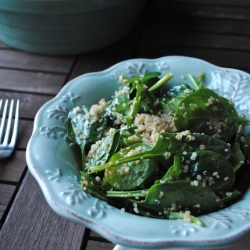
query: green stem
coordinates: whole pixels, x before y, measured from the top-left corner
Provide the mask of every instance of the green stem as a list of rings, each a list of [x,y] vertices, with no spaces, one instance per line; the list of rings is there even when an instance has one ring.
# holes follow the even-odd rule
[[[205,76],[205,74],[204,73],[200,73],[197,78],[197,81],[196,81],[198,85],[199,87],[200,85],[200,84],[203,80]]]
[[[160,87],[168,81],[173,77],[173,74],[172,73],[168,73],[163,77],[161,79],[148,89],[149,92],[153,92],[154,91]]]
[[[197,78],[197,80],[195,80],[191,74],[188,74],[188,75],[194,86],[195,90],[198,90],[200,88],[200,84],[204,78],[205,74],[204,73],[200,73]]]
[[[145,159],[151,158],[154,156],[149,156],[144,152],[142,153],[122,158],[116,161],[106,163],[101,165],[95,166],[91,166],[89,169],[91,173],[93,173],[104,170],[108,168],[113,166],[117,166],[122,164],[127,163],[131,161],[141,160],[142,158]]]
[[[189,77],[193,85],[195,90],[198,90],[199,88],[199,86],[191,74],[188,74]]]
[[[140,197],[146,197],[148,190],[137,190],[133,191],[107,191],[107,192],[106,196],[109,197],[118,197],[123,198]]]
[[[82,170],[85,170],[86,158],[85,151],[85,147],[81,147],[81,151],[82,161]]]
[[[172,220],[179,219],[184,219],[185,215],[186,217],[185,213],[181,212],[169,212],[168,214],[169,219],[174,219]],[[196,217],[191,215],[189,215],[189,217],[191,221],[192,222],[200,226],[204,227],[205,225],[205,223],[203,221]]]

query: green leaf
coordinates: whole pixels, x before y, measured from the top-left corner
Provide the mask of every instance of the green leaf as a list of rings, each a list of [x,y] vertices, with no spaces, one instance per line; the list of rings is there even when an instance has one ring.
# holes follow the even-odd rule
[[[194,91],[188,84],[180,83],[182,84],[178,84],[169,89],[166,95],[165,94],[163,98],[161,98],[161,103],[163,106],[163,110],[165,114],[168,114],[172,112],[175,112],[178,107],[180,102],[188,95]]]
[[[222,155],[225,159],[230,160],[228,159],[232,156],[232,152],[231,145],[224,141],[219,138],[211,136],[201,133],[202,134],[197,133],[193,133],[195,134],[188,135],[183,138],[183,140],[185,143],[183,148],[183,152],[184,150],[188,151],[192,150],[196,151],[201,150],[207,150],[215,152]]]
[[[220,192],[226,190],[230,190],[234,182],[235,178],[234,170],[232,166],[229,161],[219,154],[212,151],[207,150],[203,151],[198,151],[188,152],[184,154],[178,154],[174,156],[174,163],[169,169],[163,178],[156,183],[166,182],[170,182],[176,180],[184,180],[188,179],[200,181],[205,185],[209,187],[216,192]]]
[[[162,74],[159,72],[150,72],[146,73],[140,80],[142,81],[140,82],[144,84],[149,88],[155,84],[159,79],[159,76]]]
[[[115,165],[120,165],[128,162],[133,161],[144,159],[154,159],[169,168],[172,164],[173,156],[177,154],[194,150],[200,150],[200,147],[203,146],[208,150],[216,151],[223,155],[228,160],[230,156],[230,146],[226,143],[217,138],[213,138],[209,136],[205,135],[197,134],[189,135],[191,134],[182,135],[183,139],[179,139],[180,134],[170,133],[164,133],[159,136],[156,144],[153,148],[145,144],[141,143],[134,144],[121,150],[111,157],[109,162],[105,164],[97,166],[90,167],[90,172],[98,172]]]
[[[129,112],[129,108],[131,101],[130,97],[130,93],[125,91],[123,94],[118,95],[114,95],[108,103],[104,110],[106,110],[103,112],[107,113],[112,120],[117,119],[117,118],[123,122],[125,121],[125,118],[128,112]]]
[[[188,210],[194,215],[199,215],[211,212],[216,211],[224,206],[223,202],[209,187],[205,187],[198,181],[196,185],[192,181],[188,181],[178,181],[156,184],[151,187],[148,191],[146,198],[142,201],[133,200],[134,203],[137,203],[137,207],[140,212],[140,208],[142,208],[150,213],[158,214],[160,212],[167,215],[168,211],[181,211]]]
[[[174,156],[174,164],[170,167],[166,173],[161,179],[162,180],[157,180],[156,183],[161,183],[174,181],[179,180],[179,177],[180,175],[183,171],[182,154],[178,154]]]
[[[118,147],[118,145],[120,141],[120,135],[119,131],[114,129],[114,130],[109,133],[103,140],[102,142],[97,149],[90,158],[89,161],[89,165],[92,166],[100,165],[106,163],[111,156],[115,153]]]
[[[237,132],[236,136],[233,142],[232,149],[232,154],[230,160],[230,161],[233,166],[235,172],[244,164],[245,160],[245,156],[242,151],[241,146],[241,138],[242,136],[241,131],[241,127]]]
[[[137,161],[133,161],[126,164],[111,167],[105,170],[105,174],[104,175],[105,179],[111,186],[117,190],[132,190],[140,187],[157,173],[158,169],[156,162],[154,160],[150,160],[146,159],[146,160]]]
[[[250,133],[245,134],[247,135],[242,135],[240,138],[240,142],[242,151],[245,157],[245,161],[246,165],[250,166]]]
[[[90,115],[89,110],[90,109],[85,106],[81,106],[83,107],[77,109],[77,111],[76,112],[76,108],[69,112],[68,117],[68,138],[72,141],[77,143],[81,148],[88,144],[88,143],[92,143],[97,141],[101,139],[103,132],[106,128],[107,124],[107,118],[102,115],[102,114],[98,116],[94,116]]]
[[[222,200],[225,204],[230,205],[237,200],[242,196],[242,193],[237,190],[235,190],[231,192],[226,192],[224,199],[223,197]]]
[[[188,165],[190,170],[190,175],[192,180],[197,180],[201,181],[208,186],[213,190],[218,192],[226,190],[230,190],[235,180],[235,175],[233,167],[229,161],[224,158],[224,157],[217,153],[212,151],[207,150],[205,151],[199,151],[186,153],[188,154],[183,157],[183,163]]]
[[[180,96],[184,97],[190,94],[191,93],[195,91],[187,84],[185,83],[179,83],[181,84],[177,84],[169,89],[167,93],[167,96],[170,97],[174,98]]]
[[[224,140],[228,142],[235,134],[238,128],[241,123],[247,121],[244,119],[239,117],[233,105],[226,99],[220,96],[216,93],[209,89],[201,88],[192,93],[183,99],[179,104],[178,108],[175,113],[175,124],[178,131],[187,130],[187,129],[192,132],[203,133],[219,137]]]
[[[89,194],[100,199],[108,202],[112,204],[114,204],[113,203],[112,199],[109,199],[106,195],[106,191],[103,190],[101,186],[102,183],[97,181],[96,182],[95,176],[89,174],[83,171],[82,173],[81,171],[81,184],[84,191]]]
[[[103,116],[103,114],[98,115],[100,116],[94,116],[90,115],[89,110],[89,108],[85,106],[80,107],[77,107],[70,111],[68,115],[67,126],[67,132],[69,140],[70,140],[75,143],[80,147],[82,158],[82,168],[85,169],[85,163],[86,159],[85,150],[86,145],[93,143],[101,139],[103,132],[106,128],[107,124],[107,118]]]

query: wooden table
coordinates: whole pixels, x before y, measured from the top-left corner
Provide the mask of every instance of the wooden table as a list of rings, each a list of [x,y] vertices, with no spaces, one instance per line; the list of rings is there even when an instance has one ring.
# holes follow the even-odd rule
[[[8,159],[0,161],[0,249],[34,250],[39,249],[67,250],[92,249],[112,249],[116,246],[90,230],[67,220],[55,214],[47,204],[38,184],[28,170],[26,165],[25,152],[27,144],[32,132],[35,114],[42,105],[55,96],[62,87],[70,80],[84,73],[103,70],[120,61],[133,58],[155,58],[170,55],[182,55],[200,58],[221,66],[237,68],[250,73],[250,2],[243,0],[236,1],[210,0],[171,0],[167,1],[157,0],[148,1],[147,7],[142,14],[133,30],[120,41],[110,46],[94,52],[69,56],[49,56],[33,54],[13,49],[0,42],[0,99],[13,98],[19,98],[21,102],[21,120],[17,148],[13,155]],[[248,238],[245,242],[237,244],[233,249],[249,249],[250,242]]]

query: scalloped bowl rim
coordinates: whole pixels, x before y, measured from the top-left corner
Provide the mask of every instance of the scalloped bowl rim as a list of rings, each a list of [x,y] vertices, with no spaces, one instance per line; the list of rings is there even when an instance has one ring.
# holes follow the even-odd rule
[[[55,106],[61,111],[66,112],[61,105],[69,105],[70,100],[73,105],[78,102],[82,103],[72,91],[79,91],[78,85],[84,83],[86,91],[80,90],[84,103],[90,98],[86,92],[93,92],[96,86],[100,85],[99,77],[109,81],[106,88],[101,90],[108,97],[110,89],[117,88],[113,84],[117,82],[118,74],[125,72],[129,75],[135,72],[144,73],[148,70],[157,70],[168,71],[181,69],[185,74],[179,76],[179,80],[185,78],[186,73],[193,73],[186,71],[192,69],[198,73],[202,67],[206,68],[202,72],[218,72],[209,77],[207,84],[215,83],[211,79],[216,76],[226,84],[230,83],[228,77],[236,76],[249,80],[249,74],[240,70],[223,68],[200,59],[180,56],[168,56],[155,59],[145,59],[141,58],[122,61],[105,70],[81,75],[70,81],[63,87],[55,97],[43,105],[37,113],[35,118],[33,132],[27,146],[26,157],[28,168],[39,184],[48,203],[55,212],[65,218],[83,225],[95,231],[115,244],[146,249],[157,249],[171,247],[206,247],[208,243],[211,248],[215,248],[230,245],[244,238],[250,231],[250,196],[250,189],[240,201],[228,208],[201,217],[209,226],[202,228],[196,225],[177,220],[177,221],[147,218],[122,212],[106,203],[88,195],[79,189],[79,170],[76,162],[71,161],[75,157],[73,153],[69,153],[69,161],[63,157],[67,144],[60,134],[54,133],[53,128],[58,129],[64,122],[53,116],[52,110]],[[52,130],[42,124],[54,125]],[[250,95],[250,90],[248,89],[246,94]],[[72,189],[76,191],[76,198]],[[94,99],[99,100],[100,96]],[[88,102],[93,103],[93,99]],[[64,158],[58,160],[58,157]]]

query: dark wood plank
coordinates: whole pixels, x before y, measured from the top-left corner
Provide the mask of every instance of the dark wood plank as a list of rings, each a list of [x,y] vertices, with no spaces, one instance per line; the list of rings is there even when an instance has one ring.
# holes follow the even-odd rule
[[[180,4],[184,4],[188,2],[189,3],[194,4],[215,5],[221,5],[225,6],[238,7],[242,8],[246,7],[250,7],[250,2],[245,0],[240,0],[236,1],[232,0],[198,0],[175,0],[176,3],[180,5]]]
[[[87,248],[85,249],[90,250],[112,250],[115,246],[114,244],[105,242],[102,242],[90,240],[88,243]]]
[[[0,181],[9,182],[17,184],[19,183],[26,168],[26,164],[25,151],[21,151],[17,150],[13,153],[13,157],[8,158],[0,161]]]
[[[1,50],[0,53],[1,60],[0,61],[0,67],[15,69],[22,69],[29,70],[42,71],[62,73],[68,73],[70,70],[74,62],[75,58],[75,56],[47,56],[35,54],[28,53],[16,50]]]
[[[216,3],[212,0],[203,1],[199,0],[187,1],[189,0],[165,1],[156,0],[149,2],[147,9],[143,26],[141,30],[136,57],[154,58],[171,55],[179,55],[195,57],[203,59],[220,66],[239,69],[250,72],[250,43],[248,42],[250,33],[249,18],[248,13],[250,8],[241,6],[237,3],[235,9],[233,1],[222,2]]]
[[[1,231],[0,240],[0,249],[17,249],[21,250],[32,249],[61,250],[76,250],[80,248],[84,227],[69,221],[59,216],[48,206],[40,189],[36,181],[29,172],[28,172],[19,191]]]
[[[20,120],[19,126],[18,137],[18,138],[16,146],[18,150],[19,149],[25,150],[27,146],[29,140],[31,136],[33,129],[33,121],[27,120]]]
[[[249,21],[244,21],[236,19],[236,20],[225,19],[211,18],[210,19],[201,17],[180,15],[180,13],[172,13],[167,15],[164,15],[157,13],[157,15],[152,11],[155,17],[153,21],[147,20],[144,24],[143,31],[152,30],[172,30],[175,32],[183,33],[183,37],[189,33],[189,32],[194,33],[194,32],[201,33],[218,34],[225,35],[244,36],[248,36],[250,32]],[[164,37],[171,37],[171,33],[160,32],[162,33],[158,34]]]
[[[177,46],[184,47],[182,46],[200,48],[205,47],[203,48],[223,49],[227,49],[243,51],[250,51],[249,37],[245,36],[239,36],[215,34],[204,33],[192,32],[177,32],[179,31],[166,32],[167,30],[152,29],[145,32],[145,36],[148,36],[147,43],[157,46],[162,44],[167,47],[172,46]],[[160,37],[159,33],[164,33],[164,32],[169,33],[173,33],[168,36],[162,36]],[[160,40],[156,45],[155,41],[156,37]]]
[[[101,71],[106,69],[121,61],[129,59],[134,57],[135,53],[136,42],[134,41],[129,41],[125,47],[123,43],[118,43],[113,46],[105,48],[105,49],[100,51],[96,51],[90,54],[84,54],[80,56],[72,73],[70,76],[70,80],[82,74],[93,72]]]
[[[4,218],[6,215],[7,210],[10,205],[11,200],[15,191],[16,187],[13,185],[2,184],[0,183],[0,217],[0,229],[3,223]]]
[[[154,52],[152,52],[154,46],[152,44],[148,44],[144,43],[138,51],[137,57],[157,58],[159,57],[173,55],[178,55],[194,57],[202,59],[219,66],[224,67],[231,68],[235,68],[246,71],[246,72],[250,73],[250,52],[236,51],[228,50],[224,50],[206,49],[202,48],[184,47],[177,47],[173,46],[173,47],[164,46],[164,44],[158,45],[154,50]]]
[[[1,94],[1,98],[4,99],[20,99],[20,117],[22,118],[26,118],[33,119],[40,108],[40,107],[52,98],[53,98],[53,95],[51,96],[46,95],[30,94],[19,92],[21,93],[16,92],[2,91]]]
[[[0,69],[0,90],[6,90],[21,91],[37,93],[50,94],[57,94],[58,92],[65,82],[66,78],[66,74],[55,74],[40,72],[34,72],[15,70],[4,69]]]
[[[189,1],[185,1],[181,4],[179,4],[174,1],[161,1],[157,0],[153,2],[151,1],[147,9],[144,25],[141,33],[139,49],[142,45],[140,44],[144,42],[151,44],[157,49],[157,46],[163,44],[167,47],[170,46],[184,46],[201,47],[219,49],[228,49],[246,51],[246,50],[250,51],[249,36],[250,32],[248,19],[244,17],[244,13],[249,18],[249,8],[239,8],[238,13],[236,13],[236,8],[227,8],[223,5],[218,5],[206,6],[206,4],[190,4]]]
[[[94,231],[91,230],[88,237],[89,239],[87,246],[87,249],[113,249],[115,246],[116,245],[112,243],[105,239],[100,235]]]
[[[148,11],[157,11],[161,16],[165,15],[166,18],[173,13],[177,15],[191,16],[193,17],[212,18],[233,19],[231,20],[238,19],[243,21],[250,20],[250,15],[249,17],[250,12],[249,3],[248,7],[240,4],[234,5],[230,5],[230,1],[226,1],[219,3],[215,3],[209,0],[204,1],[200,1],[178,0],[179,1],[171,0],[165,1],[157,0],[149,1],[147,8]],[[168,12],[164,12],[165,9]],[[167,21],[166,24],[167,26]]]

